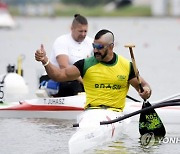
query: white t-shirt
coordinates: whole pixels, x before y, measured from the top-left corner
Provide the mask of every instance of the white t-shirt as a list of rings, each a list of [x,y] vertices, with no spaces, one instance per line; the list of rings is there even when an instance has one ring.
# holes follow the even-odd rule
[[[60,36],[56,39],[53,45],[53,51],[51,53],[50,59],[51,63],[59,67],[58,63],[56,59],[57,56],[63,54],[68,55],[69,59],[69,64],[71,65],[75,63],[77,61],[81,59],[83,59],[89,57],[93,55],[93,46],[92,48],[93,39],[87,36],[86,37],[83,42],[79,43],[80,42],[77,42],[72,38],[71,33]]]

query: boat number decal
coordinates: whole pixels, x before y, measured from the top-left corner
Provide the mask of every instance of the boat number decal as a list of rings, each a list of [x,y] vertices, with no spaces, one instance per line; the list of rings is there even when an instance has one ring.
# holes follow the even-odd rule
[[[4,102],[3,101],[4,95],[4,90],[3,92],[4,86],[4,80],[6,76],[5,74],[2,78],[2,80],[0,82],[0,103]]]
[[[1,83],[0,88],[0,100],[1,102],[4,97],[4,93],[3,88],[4,87]]]
[[[63,98],[58,98],[56,99],[52,98],[54,99],[48,98],[50,99],[44,99],[44,104],[64,104],[65,99]]]
[[[140,129],[146,128],[148,130],[153,130],[157,128],[160,128],[162,124],[161,120],[160,120],[158,115],[156,114],[158,113],[154,113],[152,114],[146,115],[146,122],[140,122],[140,123],[139,125]]]
[[[85,135],[85,139],[91,139],[95,137],[94,134],[95,133],[89,133]]]

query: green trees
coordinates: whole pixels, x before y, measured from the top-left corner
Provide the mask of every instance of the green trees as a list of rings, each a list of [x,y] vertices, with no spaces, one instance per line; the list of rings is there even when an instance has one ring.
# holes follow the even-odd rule
[[[85,6],[91,6],[102,5],[113,1],[115,0],[62,0],[60,1],[66,4],[79,4]]]

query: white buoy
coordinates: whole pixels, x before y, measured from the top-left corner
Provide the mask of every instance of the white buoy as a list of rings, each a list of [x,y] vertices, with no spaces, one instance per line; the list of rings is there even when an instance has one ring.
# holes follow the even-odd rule
[[[29,91],[28,87],[23,77],[20,75],[16,73],[10,73],[6,74],[6,75],[4,79],[4,101],[7,102],[11,102],[18,101],[22,100],[26,98]]]

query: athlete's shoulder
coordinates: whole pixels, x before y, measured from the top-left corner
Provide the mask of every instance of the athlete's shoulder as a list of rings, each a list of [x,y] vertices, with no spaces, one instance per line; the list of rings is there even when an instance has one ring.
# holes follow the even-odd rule
[[[130,63],[129,59],[128,59],[125,57],[121,55],[118,55],[118,60],[122,62]]]
[[[92,56],[87,58],[86,58],[84,62],[84,70],[86,70],[90,67],[95,65],[99,63],[94,56]]]
[[[98,63],[98,62],[94,56],[90,56],[92,57],[89,57],[85,59],[85,63],[89,63],[94,64]]]

